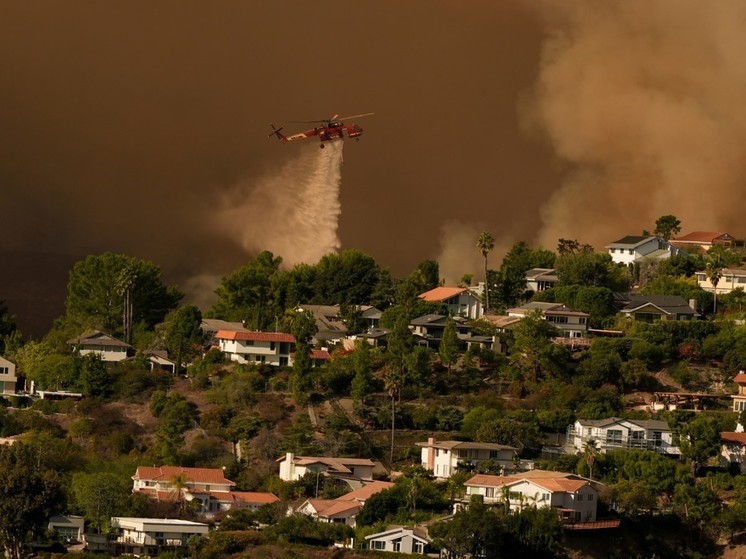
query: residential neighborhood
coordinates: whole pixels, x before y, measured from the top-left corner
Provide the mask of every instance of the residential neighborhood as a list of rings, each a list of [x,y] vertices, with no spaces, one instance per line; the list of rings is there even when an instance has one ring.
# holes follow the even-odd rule
[[[104,320],[103,310],[87,317],[89,327],[81,327],[80,315],[60,321],[47,342],[7,340],[0,364],[4,400],[0,454],[25,463],[33,483],[35,467],[56,468],[67,473],[49,491],[66,491],[64,500],[42,502],[46,540],[24,544],[37,551],[59,544],[70,550],[143,555],[221,545],[222,533],[252,533],[250,547],[290,543],[350,550],[456,556],[470,542],[468,523],[489,522],[497,539],[517,546],[572,545],[575,537],[594,543],[615,532],[634,539],[627,527],[649,514],[698,532],[701,542],[725,532],[722,524],[692,526],[685,512],[699,498],[718,499],[722,514],[741,505],[731,491],[742,484],[745,460],[746,359],[741,290],[731,281],[732,263],[712,273],[711,253],[686,253],[657,236],[627,237],[609,244],[605,253],[566,239],[555,253],[518,244],[526,262],[503,276],[490,292],[449,284],[439,277],[437,263],[428,261],[378,299],[380,271],[371,269],[364,299],[325,299],[328,304],[290,300],[284,290],[235,302],[252,290],[227,293],[208,312],[164,298],[165,315],[130,326],[118,310]],[[269,273],[278,287],[286,284],[278,262],[265,254],[239,271],[243,278]],[[367,258],[355,252],[335,274],[337,285],[349,274],[348,292],[358,289]],[[97,496],[107,492],[118,496],[104,505]],[[112,269],[126,257],[107,254]],[[709,250],[736,250],[723,241]],[[298,290],[312,295],[316,282]],[[733,520],[734,534],[746,528]]]

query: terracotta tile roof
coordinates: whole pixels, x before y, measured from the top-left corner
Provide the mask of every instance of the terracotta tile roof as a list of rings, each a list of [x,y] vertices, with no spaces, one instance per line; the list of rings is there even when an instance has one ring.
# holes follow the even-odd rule
[[[467,288],[449,287],[438,287],[421,294],[417,297],[429,302],[439,302],[443,301],[467,291]]]
[[[695,231],[683,236],[675,238],[675,241],[685,242],[689,242],[710,243],[716,238],[727,234],[726,232],[704,231]]]
[[[500,487],[517,481],[506,476],[502,476],[483,474],[477,474],[465,482],[465,486],[479,486]]]
[[[222,469],[203,468],[193,468],[173,466],[164,466],[156,467],[138,466],[135,475],[131,478],[134,480],[145,480],[169,482],[177,476],[183,476],[188,482],[210,484],[231,485],[232,487],[235,483],[225,478],[224,473]]]
[[[363,502],[372,496],[372,495],[389,488],[393,487],[395,484],[391,482],[378,481],[374,481],[364,485],[363,487],[352,491],[337,498],[336,500],[343,501],[350,501],[354,500]]]
[[[351,470],[346,466],[368,466],[373,467],[376,465],[370,459],[352,458],[323,457],[303,456],[295,456],[293,460],[295,465],[301,465],[305,466],[313,464],[324,464],[333,472],[350,474]],[[285,456],[276,460],[279,462],[286,460]]]
[[[327,361],[331,360],[331,354],[327,351],[322,350],[312,349],[310,353],[311,359],[323,360],[327,360]]]
[[[318,516],[328,518],[344,516],[345,517],[352,516],[364,506],[359,501],[346,501],[319,499],[309,499],[308,502],[317,512]]]
[[[209,492],[212,499],[224,502],[257,504],[271,504],[280,501],[279,497],[269,492],[254,492],[233,491],[229,492]]]
[[[220,339],[248,341],[248,340],[255,341],[284,342],[295,343],[295,339],[292,334],[276,332],[242,331],[237,331],[219,330],[215,335],[215,339]]]
[[[721,432],[721,441],[740,444],[746,446],[746,433],[742,432]]]
[[[744,371],[740,371],[734,378],[734,382],[741,384],[742,383],[746,383],[746,374]]]

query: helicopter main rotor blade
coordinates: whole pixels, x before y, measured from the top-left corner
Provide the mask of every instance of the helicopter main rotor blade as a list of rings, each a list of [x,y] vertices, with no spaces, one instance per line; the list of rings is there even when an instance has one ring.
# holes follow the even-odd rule
[[[343,120],[341,121],[352,119],[364,117],[369,116],[376,114],[371,112],[372,113],[367,113],[349,116],[343,117],[338,120]],[[336,115],[335,118],[336,120]]]

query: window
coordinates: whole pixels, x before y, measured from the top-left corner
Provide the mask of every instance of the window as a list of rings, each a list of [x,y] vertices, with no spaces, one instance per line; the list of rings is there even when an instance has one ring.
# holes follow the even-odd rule
[[[421,542],[417,541],[414,545],[414,552],[420,554],[424,554],[424,544]]]
[[[393,542],[393,551],[398,553],[401,549],[401,540],[397,540]]]
[[[740,411],[738,412],[746,411],[746,401],[734,401],[734,411]]]
[[[270,343],[270,349],[271,351],[275,351],[276,347],[276,341],[275,343],[274,341]]]
[[[589,501],[593,501],[593,494],[588,494],[587,499]]]
[[[495,450],[490,450],[489,454],[489,458],[492,460],[498,459],[499,451]]]
[[[244,343],[245,346],[249,347],[254,346],[254,340],[245,340]]]
[[[607,444],[621,444],[622,440],[622,430],[617,430],[611,429],[607,431],[607,435],[606,440]]]
[[[579,502],[583,501],[583,495],[582,493],[578,493],[577,495],[577,499],[575,499]]]
[[[5,375],[9,374],[9,368],[5,367],[0,367],[0,374]]]
[[[548,493],[542,493],[541,500],[544,501],[548,501],[550,498],[550,494]]]
[[[385,541],[373,540],[371,542],[371,549],[378,550],[384,550],[385,548]]]
[[[660,431],[655,431],[652,433],[652,437],[653,445],[657,447],[658,447],[662,445],[662,432]]]
[[[487,487],[486,490],[485,497],[488,498],[494,498],[495,495],[494,494],[495,488],[493,487]]]

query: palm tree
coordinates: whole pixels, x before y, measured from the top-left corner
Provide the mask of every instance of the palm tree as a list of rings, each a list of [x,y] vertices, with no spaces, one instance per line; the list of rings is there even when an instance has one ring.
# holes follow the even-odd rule
[[[170,479],[170,483],[176,496],[180,512],[184,513],[185,505],[184,489],[188,488],[189,477],[183,473],[177,473]]]
[[[593,477],[593,467],[597,458],[599,451],[596,440],[592,438],[586,441],[583,446],[583,451],[586,463],[589,467],[589,477],[592,481]]]
[[[722,258],[717,254],[709,254],[707,258],[705,269],[708,279],[713,287],[714,304],[713,311],[713,315],[716,315],[717,311],[717,286],[722,276],[722,270],[724,266]]]
[[[384,379],[384,386],[391,400],[391,436],[390,459],[390,464],[393,469],[394,461],[395,426],[396,395],[400,392],[403,382],[403,371],[388,367]]]
[[[485,311],[489,310],[489,298],[488,275],[488,268],[487,257],[490,251],[494,250],[494,237],[488,232],[481,232],[477,241],[477,246],[484,259],[485,296]]]

